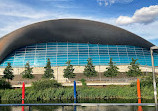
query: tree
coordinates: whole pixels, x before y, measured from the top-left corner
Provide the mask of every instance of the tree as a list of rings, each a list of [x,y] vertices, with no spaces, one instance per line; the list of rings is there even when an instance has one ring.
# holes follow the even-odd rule
[[[108,63],[109,65],[109,67],[105,68],[108,70],[104,72],[104,76],[109,77],[114,77],[118,75],[119,71],[118,70],[119,68],[115,65],[113,64],[115,64],[112,60],[112,58],[110,58],[110,62]]]
[[[34,75],[32,75],[33,71],[31,70],[34,68],[31,68],[29,63],[28,61],[25,65],[25,70],[20,74],[22,74],[22,78],[26,78],[30,79],[34,78]]]
[[[134,77],[139,76],[142,74],[141,70],[139,68],[139,63],[136,63],[138,59],[133,59],[133,57],[131,63],[130,61],[130,66],[127,67],[129,68],[128,72],[126,72],[128,76]]]
[[[47,60],[47,63],[45,67],[43,68],[45,69],[44,74],[42,77],[45,78],[54,78],[54,71],[55,70],[51,69],[51,63],[49,57]]]
[[[3,72],[4,76],[3,74],[3,78],[8,79],[8,83],[10,78],[10,80],[13,80],[14,76],[13,74],[13,70],[11,64],[12,63],[7,63],[7,66]]]
[[[5,81],[7,80],[1,79],[0,80],[0,89],[7,89],[11,88],[11,86],[10,82]]]
[[[67,66],[65,70],[64,68],[64,76],[63,74],[64,78],[69,78],[67,79],[71,78],[75,78],[76,74],[75,76],[75,73],[72,72],[74,72],[74,68],[73,67],[70,63],[71,61],[70,60],[66,62]]]
[[[98,76],[97,75],[97,71],[95,70],[95,66],[93,66],[92,60],[93,59],[89,58],[86,60],[88,61],[87,64],[84,69],[84,75],[89,78],[92,77]]]

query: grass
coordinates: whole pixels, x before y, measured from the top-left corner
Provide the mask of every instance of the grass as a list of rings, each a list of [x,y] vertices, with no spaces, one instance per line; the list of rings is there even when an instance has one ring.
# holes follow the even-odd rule
[[[137,89],[134,85],[134,87],[128,86],[109,86],[101,88],[87,87],[77,87],[77,91],[78,99],[111,99],[115,98],[130,99],[137,99]],[[32,87],[30,88],[26,88],[25,95],[25,100],[37,100],[35,101],[42,100],[63,100],[68,99],[72,100],[73,98],[73,87],[65,87],[53,88],[49,88],[41,90],[36,90]],[[21,89],[8,89],[4,90],[0,90],[0,96],[1,100],[21,100],[21,98],[22,94]],[[141,92],[142,98],[147,99],[153,99],[153,88],[151,87],[143,87],[141,90]]]

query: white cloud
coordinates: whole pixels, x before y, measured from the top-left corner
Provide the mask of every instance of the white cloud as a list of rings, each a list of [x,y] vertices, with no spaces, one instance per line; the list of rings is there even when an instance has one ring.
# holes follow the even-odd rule
[[[149,7],[144,7],[140,9],[135,11],[134,15],[132,17],[124,16],[119,16],[116,21],[116,24],[121,25],[125,25],[135,23],[142,23],[147,24],[152,22],[158,18],[158,5],[154,5]]]
[[[38,11],[34,10],[31,8],[25,5],[20,4],[18,3],[10,2],[6,2],[2,1],[4,2],[0,2],[0,15],[10,16],[19,17],[33,18],[34,19],[45,17],[47,15],[46,12],[40,13]]]
[[[124,4],[125,3],[129,3],[133,1],[134,0],[97,0],[97,1],[101,7],[101,5],[107,6],[110,5],[117,3],[121,3]]]
[[[49,10],[40,10],[36,11],[36,9],[31,7],[24,4],[18,3],[8,3],[7,0],[3,1],[0,1],[0,37],[1,37],[17,29],[30,24],[46,20],[58,19],[71,18],[76,18],[93,20],[111,24],[119,26],[120,25],[116,24],[116,19],[118,18],[108,18],[100,17],[93,15],[76,14],[73,14],[65,11]],[[158,38],[157,35],[158,35],[157,33],[158,21],[155,21],[149,24],[137,24],[125,25],[121,26],[121,27],[134,33],[148,40],[152,40]],[[126,21],[126,23],[133,23],[130,16],[129,18],[127,15],[126,19],[123,15],[124,22],[123,23]],[[109,5],[108,3],[107,5]]]
[[[158,33],[157,29],[158,25],[158,21],[154,21],[156,22],[153,22],[149,24],[139,24],[138,23],[136,24],[118,26],[120,27],[136,34],[148,40],[158,39],[158,35],[157,37]]]
[[[101,21],[106,21],[110,19],[98,19],[92,16],[76,14],[71,14],[55,10],[52,11],[48,10],[41,10],[35,11],[37,10],[29,6],[16,2],[7,2],[7,0],[6,1],[0,2],[0,36],[1,37],[17,29],[30,24],[42,21],[55,19],[72,18],[76,18],[85,19]]]
[[[12,2],[7,0],[5,1],[0,1],[0,25],[1,23],[0,28],[0,37],[1,37],[12,31],[13,31],[19,28],[27,25],[33,23],[38,22],[44,20],[50,19],[54,19],[58,17],[58,14],[62,14],[59,12],[50,11],[42,10],[37,10],[31,7],[17,2]]]

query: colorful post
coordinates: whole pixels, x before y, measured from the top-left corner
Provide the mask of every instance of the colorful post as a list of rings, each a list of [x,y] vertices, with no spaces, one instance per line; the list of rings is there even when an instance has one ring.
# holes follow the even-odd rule
[[[74,100],[76,100],[76,81],[74,81]]]
[[[138,103],[141,103],[141,97],[140,86],[140,82],[138,78],[137,81],[137,89],[138,99]],[[142,106],[138,106],[138,111],[143,111]]]
[[[22,90],[22,104],[24,104],[25,94],[25,83],[23,81]],[[24,106],[22,106],[22,111],[24,111]]]
[[[140,86],[140,82],[138,78],[137,81],[137,89],[138,99],[138,103],[141,103],[141,97]]]
[[[22,111],[24,111],[24,106],[22,106]],[[24,104],[24,100],[22,100],[22,104]]]
[[[26,99],[25,98],[25,83],[23,81],[22,92],[22,100]]]

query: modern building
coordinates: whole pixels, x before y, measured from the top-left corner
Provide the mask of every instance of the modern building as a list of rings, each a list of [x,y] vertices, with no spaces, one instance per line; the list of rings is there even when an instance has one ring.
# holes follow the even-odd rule
[[[0,67],[2,68],[6,67],[8,62],[11,62],[12,67],[17,68],[23,68],[27,61],[33,67],[45,67],[46,63],[48,57],[51,61],[51,65],[55,67],[66,66],[66,62],[71,59],[71,64],[75,66],[82,66],[86,65],[88,58],[92,58],[93,64],[96,66],[107,66],[111,57],[117,65],[129,65],[132,58],[138,59],[138,62],[143,66],[151,66],[150,47],[155,45],[148,41],[132,33],[120,28],[107,24],[99,22],[87,20],[77,19],[60,19],[58,20],[53,20],[41,22],[29,25],[12,32],[6,35],[0,39]],[[154,51],[155,66],[158,66],[158,54]]]

